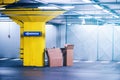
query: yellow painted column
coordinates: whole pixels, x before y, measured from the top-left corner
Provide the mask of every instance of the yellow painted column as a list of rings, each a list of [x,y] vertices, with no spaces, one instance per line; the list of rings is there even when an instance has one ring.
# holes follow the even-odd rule
[[[23,61],[23,65],[26,66],[37,66],[41,67],[44,66],[44,57],[45,41],[45,22],[21,22],[12,18],[19,26],[20,24],[20,57]],[[40,36],[24,36],[23,33],[25,32],[40,32],[43,34]]]
[[[3,13],[10,17],[10,18],[18,24],[20,25],[20,36],[21,34],[20,43],[20,57],[23,61],[23,65],[26,66],[36,66],[40,67],[44,66],[44,57],[45,41],[45,23],[61,14],[62,14],[66,11],[61,10],[57,11],[46,11],[35,8],[34,9],[32,8],[17,8],[13,9],[7,9],[1,12]],[[43,34],[40,36],[23,36],[23,33],[26,32],[33,32],[31,31],[36,32],[40,32]],[[23,13],[23,15],[25,14],[26,16],[22,16]],[[10,11],[11,10],[13,11]],[[14,15],[16,16],[13,16]],[[37,15],[39,16],[36,16]]]
[[[40,36],[24,36],[24,41],[23,39],[24,43],[24,47],[23,45],[24,49],[24,52],[23,50],[24,54],[23,65],[26,66],[44,66],[44,56],[45,42],[45,22],[24,22],[24,32],[30,32],[34,31],[35,33],[35,31],[40,32],[43,34]]]

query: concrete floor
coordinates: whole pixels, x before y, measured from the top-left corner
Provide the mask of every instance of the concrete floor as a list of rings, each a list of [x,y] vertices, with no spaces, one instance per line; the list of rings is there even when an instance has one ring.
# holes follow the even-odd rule
[[[76,62],[75,61],[74,66],[70,67],[61,67],[51,68],[47,67],[47,66],[43,68],[37,67],[24,67],[22,66],[22,62],[19,60],[0,60],[0,80],[120,80],[120,63],[114,62],[91,62],[87,61],[81,62]]]

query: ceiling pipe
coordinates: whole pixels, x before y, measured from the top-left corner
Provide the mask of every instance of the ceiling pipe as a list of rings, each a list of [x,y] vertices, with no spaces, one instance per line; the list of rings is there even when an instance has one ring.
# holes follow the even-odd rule
[[[62,3],[48,3],[50,6],[50,4],[59,5],[63,5],[61,6],[66,5],[87,5],[100,4],[120,4],[120,2],[97,2],[95,3],[70,3],[72,4],[68,3],[70,4]],[[17,3],[14,5],[23,5],[21,4],[28,6],[25,4],[32,5],[40,5],[42,3]],[[0,5],[9,5],[11,3],[0,3]]]
[[[98,4],[120,4],[120,2],[101,2],[89,3],[84,3],[86,2],[82,3],[81,2],[73,3],[75,2],[71,3],[47,3],[50,4],[63,5],[91,5],[95,4],[93,5]]]

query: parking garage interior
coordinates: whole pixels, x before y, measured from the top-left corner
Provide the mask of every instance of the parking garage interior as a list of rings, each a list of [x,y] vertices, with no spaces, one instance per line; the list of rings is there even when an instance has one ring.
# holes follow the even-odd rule
[[[108,80],[106,79],[113,80],[119,80],[120,78],[120,34],[120,0],[64,0],[8,0],[0,0],[0,57],[0,80]],[[53,67],[49,66],[49,59],[46,53],[46,49],[64,49],[66,44],[70,44],[74,46],[73,51],[72,60],[73,64],[69,66],[55,66]],[[38,32],[40,34],[35,36],[30,34],[34,33],[34,32]],[[28,34],[25,33],[32,33]],[[64,58],[63,61],[64,63]]]

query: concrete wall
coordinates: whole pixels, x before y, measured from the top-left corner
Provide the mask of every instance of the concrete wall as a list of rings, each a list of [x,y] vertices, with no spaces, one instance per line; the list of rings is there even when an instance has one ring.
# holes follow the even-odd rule
[[[59,40],[59,36],[58,31],[59,31],[57,26],[49,24],[47,24],[46,27],[46,48],[51,48],[60,46],[59,45],[59,41],[57,40]]]
[[[59,46],[59,47],[63,48],[66,42],[66,37],[67,39],[66,34],[66,25],[59,25],[58,30],[59,40],[58,38]]]
[[[4,57],[13,58],[19,57],[19,48],[20,42],[19,44],[20,40],[20,36],[19,33],[20,35],[19,30],[20,30],[18,25],[16,23],[12,22],[0,22],[0,57]],[[9,34],[10,36],[11,37],[8,36]]]

